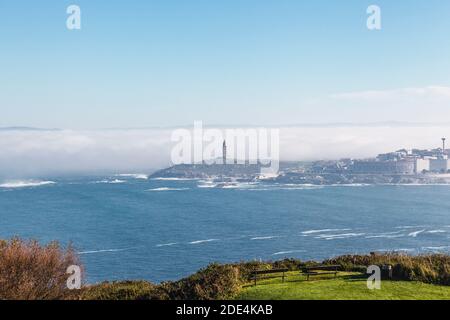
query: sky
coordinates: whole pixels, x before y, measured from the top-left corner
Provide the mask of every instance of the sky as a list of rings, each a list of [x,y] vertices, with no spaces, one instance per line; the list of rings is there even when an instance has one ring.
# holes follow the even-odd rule
[[[304,123],[443,122],[450,117],[450,32],[450,1],[434,0],[388,1],[382,0],[310,1],[288,0],[238,0],[216,1],[204,0],[124,1],[0,0],[0,127],[21,126],[78,130],[117,128],[167,127],[191,124],[197,119],[211,125],[231,125],[280,126]],[[373,3],[381,8],[382,30],[371,30],[366,27],[367,7]],[[67,30],[67,6],[77,4],[81,10],[81,30]]]
[[[195,121],[201,121],[205,127],[280,127],[280,160],[306,160],[368,157],[402,148],[438,148],[442,136],[450,137],[450,18],[450,2],[439,0],[390,1],[386,0],[318,0],[312,1],[290,0],[149,0],[109,1],[89,0],[0,0],[0,180],[51,175],[99,172],[147,172],[170,165],[171,133],[177,127],[192,127]],[[68,5],[78,5],[81,10],[81,30],[69,30],[66,26]],[[367,25],[367,9],[372,4],[381,8],[381,30],[368,30]],[[12,127],[28,127],[60,130],[10,129]]]

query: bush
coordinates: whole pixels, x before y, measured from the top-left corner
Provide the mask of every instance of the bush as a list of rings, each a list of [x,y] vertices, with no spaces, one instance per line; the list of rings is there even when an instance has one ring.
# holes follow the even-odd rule
[[[41,246],[37,241],[26,241],[16,238],[9,241],[0,241],[0,299],[15,300],[37,300],[69,298],[75,293],[67,289],[67,280],[69,276],[66,272],[67,268],[71,265],[81,265],[77,256],[70,245],[65,251],[57,242],[53,242],[45,246]]]
[[[151,298],[152,294],[156,286],[146,281],[124,281],[122,282],[111,282],[113,283],[106,282],[84,288],[82,294],[80,295],[80,299],[85,300],[143,300]]]
[[[241,285],[239,269],[231,265],[210,264],[209,266],[186,278],[176,282],[167,283],[163,283],[157,291],[159,297],[166,298],[173,300],[223,300],[232,298],[239,292]]]
[[[348,255],[339,257],[325,261],[325,263],[338,264],[342,266],[344,270],[352,271],[359,266],[379,265],[379,266],[388,264],[393,266],[393,275],[394,279],[400,280],[419,281],[427,283],[446,285],[450,285],[450,256],[438,254],[413,256],[397,253],[388,253],[384,254],[358,255]]]

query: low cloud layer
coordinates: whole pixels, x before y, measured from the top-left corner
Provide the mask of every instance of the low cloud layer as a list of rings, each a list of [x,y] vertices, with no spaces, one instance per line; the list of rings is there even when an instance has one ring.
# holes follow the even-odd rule
[[[175,144],[170,141],[173,129],[145,129],[141,130],[100,130],[84,131],[62,130],[47,131],[27,130],[0,130],[0,179],[8,179],[42,177],[53,175],[58,175],[147,172],[170,165],[171,150]],[[280,160],[302,160],[335,159],[347,157],[358,158],[370,157],[380,153],[403,148],[434,148],[440,146],[440,138],[444,136],[450,137],[450,126],[390,126],[386,125],[366,126],[346,126],[297,127],[280,128]]]

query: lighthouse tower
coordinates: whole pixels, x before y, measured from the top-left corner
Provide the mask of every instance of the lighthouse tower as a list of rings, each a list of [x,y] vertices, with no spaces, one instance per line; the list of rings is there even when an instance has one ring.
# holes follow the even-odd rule
[[[223,144],[223,164],[226,165],[227,153],[227,149],[226,142],[224,139]]]

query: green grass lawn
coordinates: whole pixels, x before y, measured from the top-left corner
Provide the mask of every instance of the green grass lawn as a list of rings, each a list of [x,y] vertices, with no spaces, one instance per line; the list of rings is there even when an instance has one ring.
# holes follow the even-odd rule
[[[367,288],[365,275],[354,273],[339,273],[337,279],[332,275],[326,275],[313,277],[308,281],[297,272],[291,272],[283,284],[281,278],[277,278],[258,281],[258,285],[248,284],[243,289],[236,299],[249,300],[255,299],[270,300],[381,300],[427,300],[431,299],[446,300],[450,300],[450,286],[439,286],[417,282],[397,281],[382,281],[381,290],[370,290]]]

